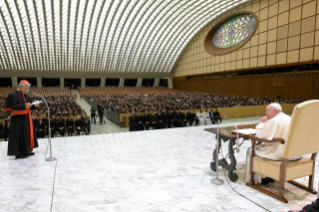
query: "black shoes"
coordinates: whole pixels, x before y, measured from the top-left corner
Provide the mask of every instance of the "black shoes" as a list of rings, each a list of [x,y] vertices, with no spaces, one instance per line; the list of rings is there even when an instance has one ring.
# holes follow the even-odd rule
[[[262,178],[262,183],[263,185],[267,185],[271,182],[272,184],[274,181],[274,179],[267,177],[266,178]]]
[[[17,155],[16,154],[15,159],[23,158],[26,158],[31,155],[35,155],[35,153],[33,152],[28,153],[30,154],[23,154]]]
[[[269,182],[274,183],[274,179],[267,177],[266,178]]]
[[[269,182],[266,178],[262,178],[262,180],[261,184],[266,185],[270,184],[269,183]]]
[[[22,158],[26,158],[28,156],[24,154],[19,154],[21,155],[16,155],[15,158],[17,159]]]

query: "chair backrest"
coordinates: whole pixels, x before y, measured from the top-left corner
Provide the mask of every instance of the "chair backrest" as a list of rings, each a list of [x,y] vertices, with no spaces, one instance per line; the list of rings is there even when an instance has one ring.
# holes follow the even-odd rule
[[[295,106],[287,135],[286,141],[282,155],[283,158],[288,158],[300,156],[307,154],[314,153],[319,151],[319,100],[309,100],[311,101],[306,101]]]

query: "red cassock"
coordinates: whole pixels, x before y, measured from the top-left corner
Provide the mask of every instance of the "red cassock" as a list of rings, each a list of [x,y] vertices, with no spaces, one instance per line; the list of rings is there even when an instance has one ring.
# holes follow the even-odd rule
[[[31,108],[25,108],[25,103],[32,103],[31,97],[18,91],[14,91],[8,95],[4,108],[6,110],[12,112],[11,123],[10,121],[9,132],[8,155],[11,156],[13,155],[26,154],[30,153],[32,149],[38,147],[38,144],[34,126],[33,125],[31,114],[31,110],[37,109],[33,104]]]

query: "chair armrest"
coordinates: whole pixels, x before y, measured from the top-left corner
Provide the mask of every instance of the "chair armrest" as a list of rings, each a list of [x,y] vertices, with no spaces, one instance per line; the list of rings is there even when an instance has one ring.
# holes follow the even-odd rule
[[[250,139],[254,141],[263,142],[269,142],[267,143],[276,142],[280,142],[281,144],[285,144],[285,140],[281,138],[274,138],[271,140],[258,138],[258,137],[252,135],[248,137],[250,138]]]

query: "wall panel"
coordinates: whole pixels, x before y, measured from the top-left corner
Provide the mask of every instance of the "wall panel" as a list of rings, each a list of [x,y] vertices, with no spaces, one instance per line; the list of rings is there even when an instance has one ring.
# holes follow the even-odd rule
[[[275,98],[278,92],[283,99],[297,99],[302,100],[315,99],[319,99],[319,71],[313,71],[309,72],[303,72],[279,74],[263,75],[256,75],[240,77],[215,78],[196,80],[191,80],[176,78],[173,81],[174,89],[191,92],[205,92],[223,94],[230,94],[244,96],[261,97],[268,96],[272,98]],[[292,54],[296,54],[293,51]]]
[[[303,0],[257,0],[233,10],[227,14],[215,20],[197,34],[185,49],[176,64],[173,71],[173,76],[177,77],[195,75],[206,73],[243,70],[248,68],[252,70],[255,66],[268,68],[272,65],[282,65],[304,61],[306,62],[316,60],[319,62],[319,14],[319,0],[313,0],[309,1]],[[229,15],[239,11],[251,11],[255,13],[259,19],[259,25],[255,34],[244,46],[237,50],[226,55],[218,56],[211,55],[205,52],[204,45],[204,40],[209,30],[222,19]]]

